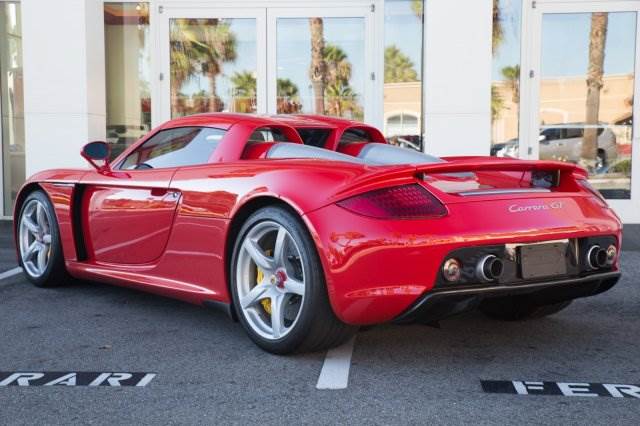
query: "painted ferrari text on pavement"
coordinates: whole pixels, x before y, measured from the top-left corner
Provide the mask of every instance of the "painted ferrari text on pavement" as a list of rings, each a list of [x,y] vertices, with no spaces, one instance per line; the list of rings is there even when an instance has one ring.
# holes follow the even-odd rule
[[[566,396],[589,397],[640,398],[640,385],[630,384],[602,383],[570,382],[534,381],[501,381],[488,380],[486,381],[481,381],[483,391],[489,393],[498,393],[524,395],[545,395]]]
[[[0,372],[0,387],[5,386],[100,386],[114,387],[127,386],[143,387],[149,384],[156,375],[155,373],[135,372],[26,372]]]

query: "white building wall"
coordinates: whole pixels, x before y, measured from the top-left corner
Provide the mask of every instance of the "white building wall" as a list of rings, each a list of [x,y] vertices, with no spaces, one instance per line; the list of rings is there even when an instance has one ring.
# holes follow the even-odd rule
[[[79,155],[81,147],[90,140],[103,140],[105,135],[104,48],[102,19],[103,3],[98,0],[58,0],[54,1],[22,0],[24,80],[26,151],[26,176],[41,170],[53,167],[85,167],[86,163]]]
[[[492,0],[425,0],[425,44],[424,99],[426,146],[427,152],[436,155],[489,155],[491,135],[491,111],[490,104],[491,80]]]

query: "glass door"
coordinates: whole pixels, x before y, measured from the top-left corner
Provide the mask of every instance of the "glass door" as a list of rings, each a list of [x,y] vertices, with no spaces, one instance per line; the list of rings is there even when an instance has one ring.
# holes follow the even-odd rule
[[[590,181],[626,220],[640,221],[637,211],[632,211],[631,200],[640,200],[640,141],[637,123],[633,119],[638,111],[638,86],[636,79],[639,70],[638,21],[639,1],[611,1],[595,3],[539,2],[532,17],[533,37],[529,78],[531,93],[529,129],[520,151],[528,153],[531,158],[566,161],[578,164],[589,171]]]
[[[158,27],[161,50],[159,95],[161,108],[156,124],[170,118],[206,112],[266,113],[266,55],[265,24],[266,12],[264,8],[221,9],[161,7],[158,12]]]
[[[380,125],[382,121],[383,52],[374,53],[373,46],[383,44],[382,34],[374,32],[374,10],[369,6],[343,6],[333,9],[315,6],[246,8],[195,6],[182,6],[176,3],[162,3],[154,13],[158,43],[158,60],[153,66],[159,75],[158,84],[154,84],[154,98],[159,100],[160,107],[153,110],[153,124],[157,125],[168,119],[203,112],[224,112],[270,114],[319,114],[361,120]],[[408,118],[404,124],[412,124]]]
[[[11,216],[14,203],[18,192],[25,180],[25,145],[23,83],[22,50],[21,11],[19,2],[0,2],[0,217]]]
[[[268,10],[268,68],[269,72],[268,93],[268,113],[286,114],[297,113],[327,115],[371,122],[376,122],[379,114],[372,102],[375,95],[377,77],[372,54],[374,32],[372,30],[372,10],[368,7],[342,7],[335,9],[306,7],[302,8],[272,8]]]

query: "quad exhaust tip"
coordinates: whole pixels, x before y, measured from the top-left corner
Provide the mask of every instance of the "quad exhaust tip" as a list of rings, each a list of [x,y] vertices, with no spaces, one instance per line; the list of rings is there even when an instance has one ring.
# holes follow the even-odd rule
[[[613,245],[608,247],[606,250],[602,248],[598,245],[594,245],[587,251],[587,263],[589,267],[593,270],[603,268],[609,266],[614,262],[617,255],[617,249]]]
[[[502,260],[494,255],[487,255],[478,262],[476,270],[476,274],[478,278],[484,281],[493,281],[499,279],[502,274],[504,270],[504,264]]]

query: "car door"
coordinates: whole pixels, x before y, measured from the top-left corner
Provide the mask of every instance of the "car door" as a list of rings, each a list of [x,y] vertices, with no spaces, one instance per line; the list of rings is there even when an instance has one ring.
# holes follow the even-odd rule
[[[145,141],[109,172],[103,173],[96,171],[86,174],[82,180],[83,187],[82,206],[83,228],[88,257],[97,262],[134,265],[151,263],[158,259],[163,253],[170,235],[175,214],[180,198],[180,191],[171,188],[171,180],[177,168],[181,166],[206,163],[225,132],[218,129],[199,127],[181,127],[161,130]]]

